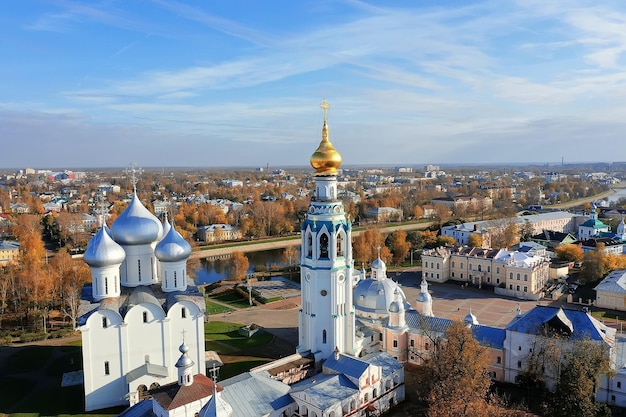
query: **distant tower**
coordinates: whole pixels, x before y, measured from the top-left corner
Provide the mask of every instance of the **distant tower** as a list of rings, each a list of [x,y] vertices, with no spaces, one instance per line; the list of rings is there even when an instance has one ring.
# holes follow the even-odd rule
[[[425,316],[433,317],[434,315],[432,309],[432,297],[428,290],[428,284],[424,276],[421,282],[421,288],[416,300],[416,310],[421,314]]]
[[[317,149],[311,157],[310,162],[315,171],[316,187],[315,197],[311,200],[306,218],[302,225],[301,277],[302,299],[302,308],[299,314],[299,339],[298,352],[311,351],[315,356],[316,361],[328,358],[336,347],[341,353],[354,354],[355,344],[355,320],[352,295],[352,278],[353,262],[351,248],[351,223],[347,220],[342,202],[337,197],[337,170],[342,160],[340,155],[329,141],[327,119],[327,111],[330,107],[325,99],[321,106],[324,112],[322,139]]]
[[[188,356],[189,348],[184,342],[179,348],[181,355],[175,365],[178,371],[178,384],[181,386],[189,386],[193,384],[193,380],[194,364],[193,360]]]
[[[623,241],[626,240],[626,225],[624,221],[624,217],[622,214],[621,219],[621,220],[617,227],[616,234],[616,238]]]

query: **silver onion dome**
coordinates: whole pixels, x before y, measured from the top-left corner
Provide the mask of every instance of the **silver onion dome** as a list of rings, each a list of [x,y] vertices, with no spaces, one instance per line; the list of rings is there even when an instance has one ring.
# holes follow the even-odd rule
[[[96,234],[89,242],[83,259],[90,267],[103,267],[121,264],[124,260],[126,255],[124,249],[112,239],[105,225]]]
[[[142,204],[135,193],[133,198],[128,206],[120,216],[116,219],[111,228],[113,238],[119,243],[123,245],[131,245],[148,244],[157,240],[162,235],[162,226],[158,219]]]
[[[183,260],[189,257],[192,251],[191,246],[172,226],[169,231],[157,245],[155,249],[155,254],[159,261],[172,262]]]

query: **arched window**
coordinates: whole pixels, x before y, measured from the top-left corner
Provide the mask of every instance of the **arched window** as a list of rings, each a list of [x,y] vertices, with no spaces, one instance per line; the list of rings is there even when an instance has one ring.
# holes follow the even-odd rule
[[[324,329],[322,333],[322,339],[323,337],[322,343],[325,344],[327,343],[327,333],[325,329]]]
[[[325,258],[323,259],[328,259],[329,257],[328,247],[329,245],[329,238],[327,234],[323,232],[320,236],[320,259]]]
[[[312,256],[312,249],[313,245],[312,238],[312,234],[309,232],[307,232],[307,257],[311,258]]]
[[[108,295],[108,277],[105,277],[105,295]]]
[[[341,232],[340,231],[337,235],[337,255],[338,257],[345,256],[344,251],[344,238]]]
[[[147,388],[146,385],[141,384],[137,389],[138,397],[140,401],[147,398],[148,396]]]

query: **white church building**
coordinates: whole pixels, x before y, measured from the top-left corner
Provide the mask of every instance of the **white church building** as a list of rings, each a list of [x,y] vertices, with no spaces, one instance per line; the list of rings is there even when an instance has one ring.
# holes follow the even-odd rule
[[[194,359],[196,373],[205,373],[204,330],[204,299],[195,287],[187,285],[186,263],[192,248],[166,219],[164,225],[145,208],[135,193],[129,205],[115,221],[110,230],[105,223],[89,243],[83,259],[92,269],[91,302],[90,311],[81,317],[78,328],[82,335],[85,406],[86,411],[127,404],[133,405],[144,398],[149,390],[177,380],[176,365],[179,355],[178,347],[183,339],[188,346],[188,356]]]

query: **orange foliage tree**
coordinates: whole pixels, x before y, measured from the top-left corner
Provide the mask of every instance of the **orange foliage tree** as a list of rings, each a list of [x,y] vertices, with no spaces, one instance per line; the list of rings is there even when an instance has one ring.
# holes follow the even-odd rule
[[[491,382],[488,372],[488,364],[487,351],[473,336],[470,328],[466,327],[461,321],[455,321],[446,329],[446,339],[438,345],[438,350],[432,362],[432,387],[429,398],[429,417],[446,417],[483,416],[476,411],[486,409],[486,398]]]
[[[247,257],[240,251],[233,251],[228,263],[230,270],[230,275],[231,279],[236,281],[240,281],[244,279],[248,271],[249,267],[249,261]]]
[[[573,244],[568,244],[564,245],[561,245],[555,248],[555,252],[557,256],[560,261],[569,262],[582,262],[584,256],[584,252],[581,246]]]
[[[360,233],[354,241],[353,248],[353,257],[358,265],[359,264],[370,262],[374,260],[378,257],[378,249],[380,246],[380,256],[383,261],[388,262],[390,258],[390,251],[385,245],[385,239],[379,228],[371,228]]]

